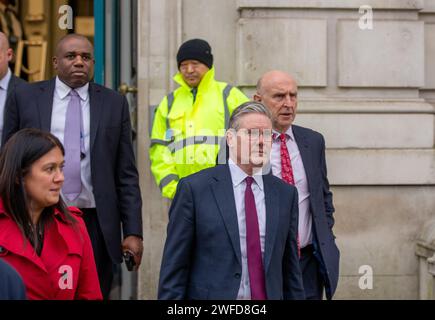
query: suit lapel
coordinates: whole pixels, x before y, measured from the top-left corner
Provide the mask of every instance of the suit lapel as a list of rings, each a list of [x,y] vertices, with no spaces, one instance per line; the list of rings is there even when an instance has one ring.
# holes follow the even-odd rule
[[[15,78],[14,74],[13,76],[12,74],[8,84],[7,93],[7,97],[9,97],[11,93],[15,88],[16,83]]]
[[[49,132],[51,129],[52,107],[53,107],[53,98],[55,86],[55,78],[49,81],[41,83],[39,89],[40,89],[40,93],[37,100],[37,104],[39,113],[40,121],[40,129]]]
[[[240,240],[236,207],[235,202],[233,188],[230,171],[228,165],[221,165],[216,167],[217,171],[215,178],[216,182],[211,185],[215,199],[229,236],[236,256],[240,266],[242,266],[241,259]]]
[[[298,126],[293,125],[292,127],[293,133],[295,137],[296,143],[298,145],[299,151],[301,156],[305,171],[308,182],[308,186],[310,191],[312,185],[313,185],[311,180],[312,178],[312,152],[311,152],[307,137],[303,134]]]
[[[101,89],[93,83],[91,82],[89,83],[90,105],[90,151],[92,152],[96,137],[99,123],[101,118],[102,110],[102,102],[103,98],[101,94]]]
[[[266,216],[266,231],[265,242],[264,265],[265,271],[267,272],[271,259],[276,236],[277,230],[279,223],[279,210],[280,212],[279,203],[278,191],[273,182],[273,175],[263,175],[264,187],[265,198]]]

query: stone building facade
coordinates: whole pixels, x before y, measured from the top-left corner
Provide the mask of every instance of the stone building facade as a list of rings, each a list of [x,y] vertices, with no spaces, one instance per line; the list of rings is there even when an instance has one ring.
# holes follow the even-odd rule
[[[157,105],[162,97],[175,88],[172,77],[177,70],[175,55],[182,41],[196,37],[207,38],[213,49],[218,79],[238,86],[251,98],[257,79],[265,70],[282,69],[294,75],[299,84],[299,108],[296,123],[324,133],[327,146],[328,173],[334,196],[337,244],[341,250],[340,280],[336,299],[417,299],[421,297],[421,269],[416,251],[416,245],[425,224],[435,216],[435,1],[431,0],[222,0],[140,0],[139,5],[138,89],[138,130],[139,136],[138,159],[143,195],[144,240],[145,248],[143,263],[139,275],[139,298],[155,299],[162,251],[166,233],[167,214],[169,202],[161,198],[150,171],[148,154],[149,134],[153,106]],[[373,289],[361,289],[361,281],[370,287],[367,270],[373,270]],[[373,16],[372,26],[367,24],[370,13],[365,5],[371,7]]]

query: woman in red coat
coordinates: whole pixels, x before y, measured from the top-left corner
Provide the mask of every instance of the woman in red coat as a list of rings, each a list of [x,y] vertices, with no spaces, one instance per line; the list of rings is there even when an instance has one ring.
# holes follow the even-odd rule
[[[78,299],[102,299],[91,243],[79,210],[73,207],[67,208],[60,196],[61,189],[64,181],[63,169],[64,161],[64,148],[58,139],[49,133],[34,129],[25,129],[16,133],[5,145],[0,156],[0,257],[14,267],[23,278],[28,299],[59,299],[63,300]]]

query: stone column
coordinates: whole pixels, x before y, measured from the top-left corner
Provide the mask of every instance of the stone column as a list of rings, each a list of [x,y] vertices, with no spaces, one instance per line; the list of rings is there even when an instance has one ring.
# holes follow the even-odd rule
[[[419,235],[416,246],[416,254],[418,258],[419,264],[419,300],[435,300],[435,219],[431,219],[425,223],[420,235]]]
[[[150,164],[148,151],[150,143],[150,135],[153,111],[163,97],[173,89],[170,84],[170,80],[176,66],[173,61],[178,45],[179,1],[169,0],[140,0],[138,4],[139,17],[138,44],[138,144],[138,166],[143,203],[144,254],[139,274],[138,289],[138,299],[155,299],[156,295],[162,250],[165,240],[169,201],[162,198],[150,170]]]

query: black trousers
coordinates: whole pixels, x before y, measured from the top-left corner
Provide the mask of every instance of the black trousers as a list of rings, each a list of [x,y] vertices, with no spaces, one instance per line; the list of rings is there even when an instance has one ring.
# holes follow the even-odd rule
[[[309,245],[301,249],[300,266],[303,278],[303,282],[305,294],[307,300],[322,300],[323,296],[324,286],[324,279],[321,271],[319,262],[314,253],[314,249],[313,245]]]
[[[106,300],[108,300],[112,285],[113,279],[113,263],[108,253],[104,239],[98,220],[96,209],[82,208],[83,216],[92,244],[96,266],[103,298]]]

